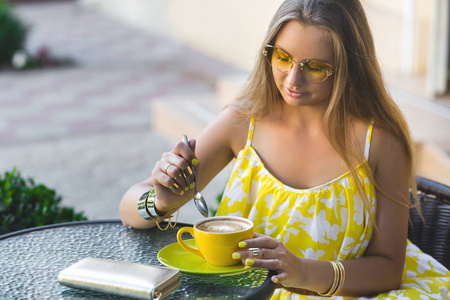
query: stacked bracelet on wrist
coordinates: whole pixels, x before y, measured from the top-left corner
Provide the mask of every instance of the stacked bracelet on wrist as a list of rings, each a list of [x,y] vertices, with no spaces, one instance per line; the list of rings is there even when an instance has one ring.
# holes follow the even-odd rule
[[[338,293],[342,288],[344,284],[345,278],[345,271],[344,267],[342,263],[338,261],[330,261],[330,264],[331,262],[333,268],[334,274],[333,282],[329,290],[325,293],[318,293],[319,295],[324,296],[332,296]]]
[[[149,191],[144,193],[140,198],[138,202],[138,211],[141,217],[147,220],[151,220],[160,219],[161,217],[156,213],[154,205],[155,194],[155,190],[153,189]]]
[[[169,229],[169,225],[172,229],[177,224],[179,213],[179,209],[177,215],[177,219],[173,225],[171,221],[172,215],[165,217],[167,216],[162,217],[158,215],[155,209],[155,202],[156,194],[154,188],[149,191],[144,193],[140,198],[137,205],[138,209],[139,215],[146,220],[155,220],[157,225],[159,229],[164,230]],[[165,228],[161,228],[159,223],[166,218],[168,218],[168,224]]]

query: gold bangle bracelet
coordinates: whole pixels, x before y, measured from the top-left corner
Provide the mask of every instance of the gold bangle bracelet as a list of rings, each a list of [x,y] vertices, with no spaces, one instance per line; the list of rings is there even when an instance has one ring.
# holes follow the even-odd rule
[[[339,286],[340,280],[340,270],[336,262],[332,261],[331,263],[335,271],[335,275],[332,288],[331,288],[329,292],[329,296],[330,296],[334,295],[336,291]]]
[[[336,294],[340,292],[344,284],[345,280],[345,269],[342,263],[338,261],[334,262],[336,263],[340,271],[340,277],[339,284],[333,294],[335,295]]]
[[[319,295],[322,296],[332,296],[336,290],[338,286],[339,280],[339,270],[337,265],[334,261],[330,261],[331,264],[333,269],[334,274],[333,277],[333,281],[330,288],[326,293],[322,293],[318,292]]]
[[[333,281],[330,288],[326,293],[322,293],[318,292],[319,296],[329,296],[327,297],[333,296],[340,292],[343,287],[345,280],[345,269],[343,265],[340,261],[330,261],[331,265],[332,265],[334,274]]]

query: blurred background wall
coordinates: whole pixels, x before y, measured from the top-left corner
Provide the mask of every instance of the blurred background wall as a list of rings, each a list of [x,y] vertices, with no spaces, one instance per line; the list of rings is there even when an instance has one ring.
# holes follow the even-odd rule
[[[406,116],[417,144],[419,164],[419,174],[450,183],[450,165],[449,161],[450,143],[450,102],[448,77],[449,63],[449,5],[447,0],[361,0],[372,28],[378,56],[388,85],[394,97]],[[86,6],[99,10],[139,28],[156,32],[182,42],[199,51],[250,72],[271,18],[283,0],[216,0],[212,1],[198,0],[79,0]],[[223,79],[221,99],[231,99],[246,78],[240,77]],[[439,165],[439,173],[435,170]]]
[[[212,1],[196,0],[136,0],[131,2],[124,0],[81,0],[84,4],[94,7],[129,23],[148,30],[157,30],[163,35],[169,35],[182,41],[201,51],[248,70],[252,68],[255,56],[271,19],[282,0],[216,0]],[[448,19],[449,9],[447,0],[362,0],[375,38],[377,51],[384,69],[396,85],[405,86],[409,90],[428,98],[439,96],[447,92],[448,49]],[[414,84],[420,80],[427,85],[418,87]]]

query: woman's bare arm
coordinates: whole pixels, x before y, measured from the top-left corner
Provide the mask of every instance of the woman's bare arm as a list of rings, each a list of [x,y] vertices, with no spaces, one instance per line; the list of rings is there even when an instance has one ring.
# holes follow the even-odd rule
[[[229,108],[224,111],[200,133],[196,140],[189,140],[190,147],[179,141],[172,150],[163,154],[161,158],[155,165],[151,177],[131,187],[122,198],[119,209],[122,221],[125,225],[137,228],[147,228],[155,226],[155,222],[144,220],[137,211],[137,203],[141,195],[155,187],[156,194],[155,207],[158,214],[162,216],[173,212],[193,198],[193,190],[190,186],[194,178],[187,178],[185,182],[175,194],[169,188],[174,182],[172,177],[176,177],[182,169],[192,164],[193,158],[197,159],[198,163],[195,167],[198,183],[198,190],[202,189],[230,162],[238,148],[244,146],[248,123],[245,127],[237,125],[236,119],[240,117],[235,110]],[[170,164],[177,167],[172,166],[167,169],[168,175],[165,169]],[[190,187],[186,192],[185,187]]]

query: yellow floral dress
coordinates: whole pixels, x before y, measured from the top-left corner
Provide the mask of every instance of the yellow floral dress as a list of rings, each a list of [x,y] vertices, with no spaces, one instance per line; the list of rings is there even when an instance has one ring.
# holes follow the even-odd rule
[[[267,170],[255,150],[251,145],[254,127],[254,117],[250,122],[247,144],[240,152],[237,158],[218,210],[218,215],[231,215],[244,217],[254,221],[256,232],[267,235],[282,241],[285,246],[297,256],[313,259],[328,260],[347,260],[362,257],[369,243],[372,232],[372,225],[363,209],[362,201],[357,192],[357,186],[349,172],[325,184],[309,189],[295,189],[282,183]],[[408,241],[405,266],[401,288],[397,290],[375,296],[371,298],[360,297],[359,299],[447,299],[450,285],[450,272],[432,257],[422,252],[413,244]],[[376,199],[375,187],[369,180],[361,164],[356,169],[357,174],[361,177],[370,205],[370,211],[375,211]],[[277,288],[271,299],[321,299],[322,297],[297,294],[282,288]],[[365,159],[362,164],[367,164],[373,127],[372,123],[368,129],[365,150]],[[335,296],[331,299],[355,299]]]

